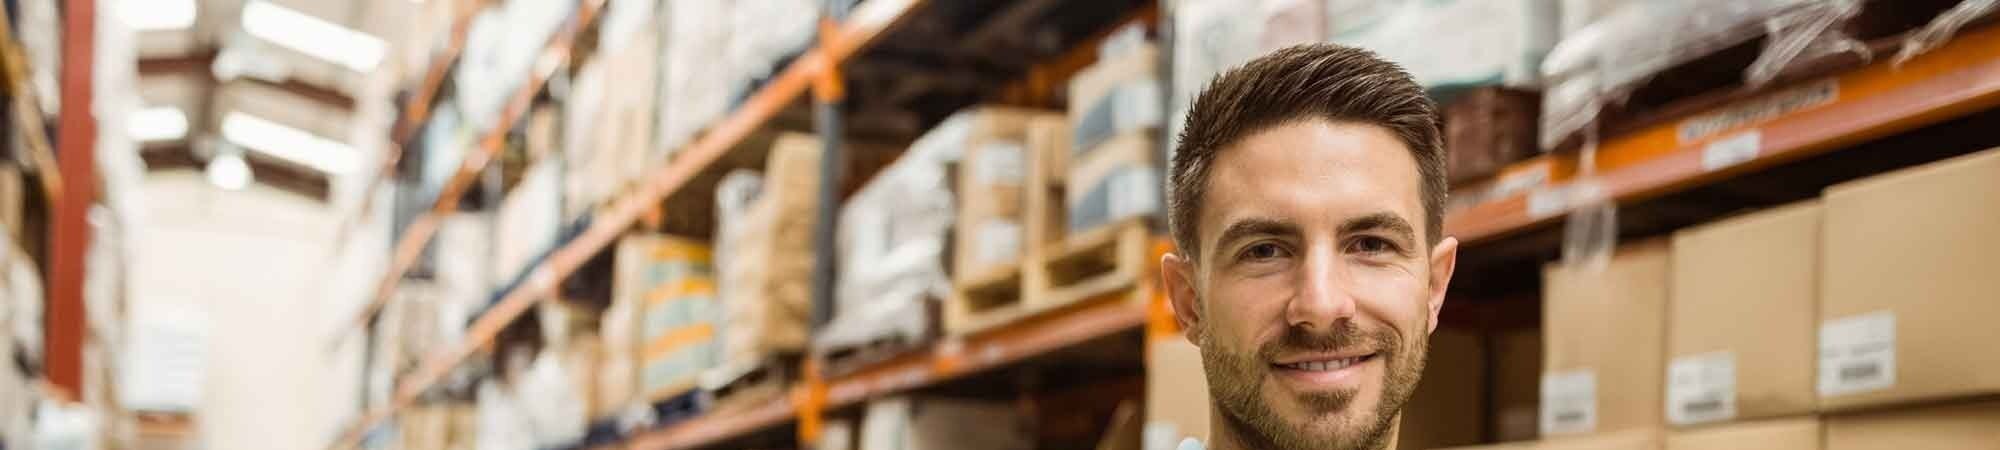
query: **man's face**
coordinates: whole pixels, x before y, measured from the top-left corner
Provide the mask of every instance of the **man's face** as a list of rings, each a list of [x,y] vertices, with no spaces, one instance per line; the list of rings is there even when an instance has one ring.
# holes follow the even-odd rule
[[[1270,127],[1220,151],[1213,163],[1199,218],[1197,259],[1170,253],[1163,263],[1163,274],[1179,320],[1201,352],[1219,420],[1234,429],[1240,444],[1254,448],[1299,449],[1376,449],[1386,444],[1391,424],[1418,381],[1425,362],[1428,334],[1433,330],[1455,260],[1457,242],[1449,238],[1428,246],[1419,176],[1412,153],[1390,131],[1379,126],[1314,119]]]

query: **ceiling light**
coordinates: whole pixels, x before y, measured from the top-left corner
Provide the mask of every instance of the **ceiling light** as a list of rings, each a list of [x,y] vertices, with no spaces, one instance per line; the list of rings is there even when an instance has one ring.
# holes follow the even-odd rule
[[[193,26],[197,17],[197,5],[195,0],[123,0],[116,4],[121,21],[136,31],[168,31],[186,29]]]
[[[358,72],[371,71],[383,60],[387,45],[380,39],[310,15],[276,5],[268,1],[257,0],[245,5],[242,18],[244,30],[253,36],[316,58],[331,61]]]
[[[138,110],[129,115],[126,127],[129,138],[142,142],[148,142],[183,139],[189,130],[188,118],[180,108],[169,106],[157,106]]]
[[[356,150],[342,143],[320,137],[311,133],[247,114],[232,111],[225,116],[221,125],[222,136],[228,141],[261,153],[296,163],[330,174],[344,174],[355,170],[358,165]]]
[[[226,151],[220,153],[210,161],[205,170],[207,178],[213,185],[226,190],[240,190],[246,187],[251,180],[252,174],[245,161],[240,154],[240,151]]]

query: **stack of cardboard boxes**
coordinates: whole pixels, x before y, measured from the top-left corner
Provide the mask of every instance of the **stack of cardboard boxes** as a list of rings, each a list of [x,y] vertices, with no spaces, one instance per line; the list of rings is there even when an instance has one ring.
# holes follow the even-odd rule
[[[1670,240],[1625,245],[1602,269],[1551,266],[1544,272],[1546,362],[1541,385],[1540,441],[1479,448],[1727,450],[1731,449],[1864,450],[1924,448],[2000,449],[2000,353],[1987,348],[2000,341],[2000,329],[1978,321],[2000,314],[2000,281],[1981,259],[2000,252],[2000,202],[2000,150],[1993,150],[1827,188],[1823,198],[1751,213],[1679,231]]]

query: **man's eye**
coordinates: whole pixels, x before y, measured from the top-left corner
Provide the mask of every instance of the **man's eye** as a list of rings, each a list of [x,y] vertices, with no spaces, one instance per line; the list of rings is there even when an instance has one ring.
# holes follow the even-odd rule
[[[1372,236],[1362,236],[1351,240],[1348,245],[1348,250],[1353,253],[1372,254],[1394,253],[1398,251],[1396,244],[1386,239]]]
[[[1266,260],[1288,256],[1290,252],[1281,246],[1274,243],[1258,243],[1245,248],[1242,253],[1242,259],[1254,261]]]

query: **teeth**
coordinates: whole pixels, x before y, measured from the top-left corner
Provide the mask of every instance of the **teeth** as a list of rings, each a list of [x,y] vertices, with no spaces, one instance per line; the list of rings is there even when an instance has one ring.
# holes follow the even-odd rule
[[[1343,369],[1359,362],[1361,358],[1355,357],[1325,361],[1312,361],[1289,364],[1284,366],[1291,369],[1317,372]]]

